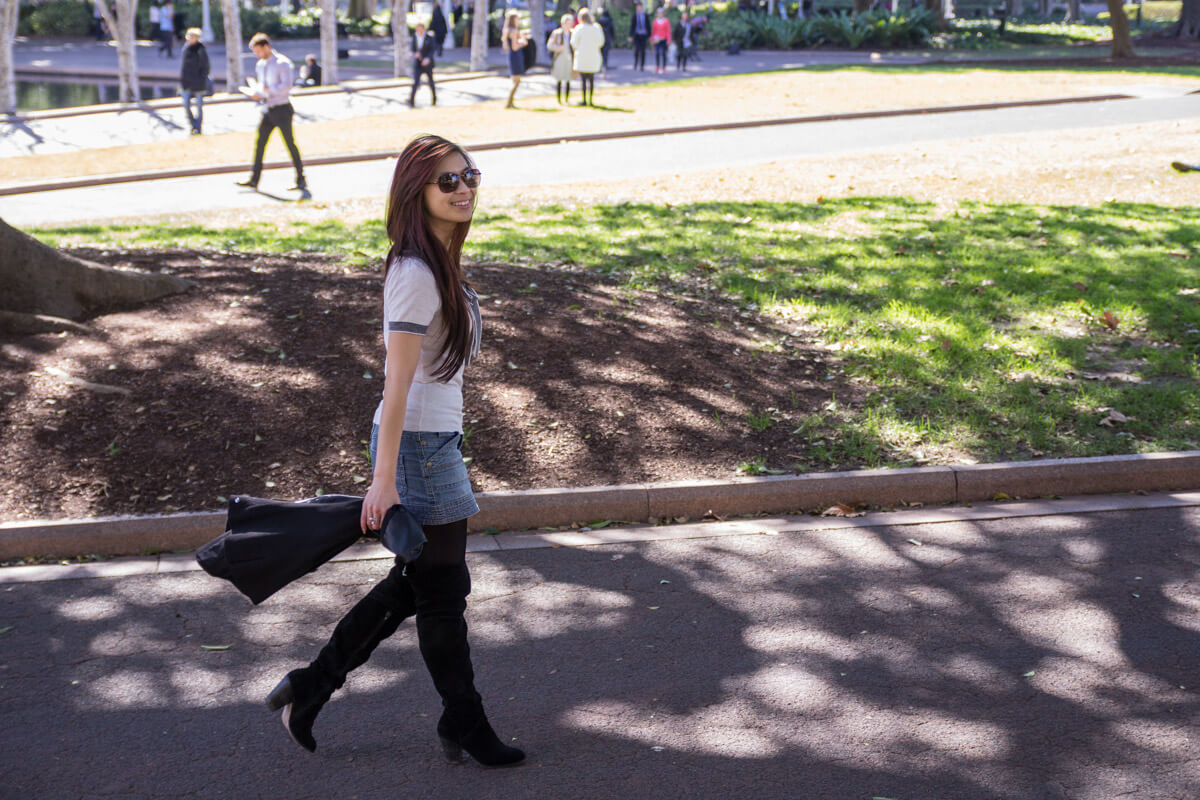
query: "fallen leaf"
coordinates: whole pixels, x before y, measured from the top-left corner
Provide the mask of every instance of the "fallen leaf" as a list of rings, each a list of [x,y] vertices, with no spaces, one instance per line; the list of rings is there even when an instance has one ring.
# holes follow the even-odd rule
[[[1110,311],[1105,311],[1100,318],[1100,322],[1111,330],[1115,330],[1119,324],[1118,318]]]
[[[913,538],[909,538],[905,540],[912,545],[917,546],[923,546],[923,544],[920,540]]]
[[[1076,289],[1081,292],[1087,291],[1088,287],[1087,285],[1081,282],[1076,281],[1071,285]]]
[[[1121,412],[1115,410],[1111,410],[1106,417],[1100,420],[1098,424],[1104,426],[1112,428],[1115,427],[1115,423],[1129,422],[1129,418]]]
[[[997,492],[993,497],[993,501],[1006,501],[1012,499],[1007,493],[1003,492]]]
[[[855,517],[862,516],[865,512],[858,511],[852,506],[842,503],[838,503],[822,512],[821,516],[848,517]]]
[[[200,645],[201,649],[207,651],[223,651],[231,649],[231,645]]]
[[[14,629],[14,626],[10,625],[2,628],[0,628],[0,634],[3,634],[8,632]]]

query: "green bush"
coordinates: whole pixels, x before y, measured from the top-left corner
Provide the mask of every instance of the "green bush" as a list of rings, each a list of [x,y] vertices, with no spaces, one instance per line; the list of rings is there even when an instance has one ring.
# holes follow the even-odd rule
[[[76,0],[55,0],[55,2],[42,3],[34,8],[28,16],[28,29],[31,34],[46,36],[85,36],[92,32],[93,21],[92,14],[88,6]]]
[[[753,47],[756,41],[756,34],[754,29],[744,16],[739,14],[727,14],[721,13],[709,17],[705,32],[703,43],[705,47],[716,49],[726,50],[735,45],[743,49]]]

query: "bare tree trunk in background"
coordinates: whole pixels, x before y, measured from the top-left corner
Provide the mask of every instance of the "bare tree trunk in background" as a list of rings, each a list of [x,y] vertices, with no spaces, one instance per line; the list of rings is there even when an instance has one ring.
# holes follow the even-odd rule
[[[15,114],[17,102],[13,52],[19,13],[19,0],[0,0],[0,113]]]
[[[925,8],[934,14],[935,18],[935,27],[939,30],[944,30],[949,27],[949,20],[954,16],[953,5],[953,0],[925,0]]]
[[[1110,17],[1110,23],[1112,31],[1112,58],[1116,59],[1131,58],[1136,55],[1133,47],[1128,18],[1124,10],[1123,0],[1107,0]]]
[[[348,16],[352,19],[362,20],[372,16],[374,8],[374,4],[373,0],[349,0],[348,9]]]
[[[871,0],[853,0],[853,13],[856,15],[868,11],[871,5]],[[771,8],[769,8],[769,13],[774,13],[773,4],[773,0],[772,1]]]
[[[242,84],[244,79],[242,55],[244,45],[240,17],[239,0],[221,0],[225,38],[226,52],[226,92],[235,93]]]
[[[487,67],[487,55],[489,39],[488,22],[488,0],[475,0],[474,5],[473,25],[471,33],[470,67],[471,71],[481,71]]]
[[[336,7],[336,0],[320,0],[321,15],[320,20],[320,46],[322,66],[322,84],[327,85],[338,85],[338,53]]]
[[[394,71],[395,77],[411,76],[413,71],[411,47],[407,19],[410,6],[410,0],[393,0],[391,19],[391,25],[394,41]]]
[[[1023,0],[1008,0],[1008,14],[1011,19],[1016,17],[1023,13],[1024,9],[1024,5]]]
[[[1200,0],[1183,0],[1179,21],[1176,27],[1175,34],[1180,37],[1200,38]]]
[[[530,24],[531,37],[537,48],[538,61],[546,61],[546,45],[547,35],[545,27],[544,0],[529,0]]]
[[[118,94],[121,102],[136,102],[141,98],[137,72],[135,18],[136,4],[133,0],[95,0],[97,6],[116,43],[118,66]]]
[[[1067,7],[1067,14],[1064,21],[1069,22],[1079,22],[1081,19],[1080,4],[1080,0],[1068,0]]]

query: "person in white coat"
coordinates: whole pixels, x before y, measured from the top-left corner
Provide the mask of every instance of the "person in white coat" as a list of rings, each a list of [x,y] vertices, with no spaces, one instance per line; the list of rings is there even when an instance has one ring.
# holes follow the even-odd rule
[[[569,103],[570,82],[573,76],[573,56],[570,43],[575,17],[571,14],[565,14],[561,16],[560,27],[552,32],[548,40],[547,48],[553,55],[551,74],[556,84],[556,94],[557,100],[560,104]]]
[[[583,97],[581,106],[594,106],[594,85],[595,73],[600,71],[602,66],[602,48],[605,42],[605,36],[601,27],[595,22],[589,9],[583,7],[579,12],[579,24],[571,33],[571,47],[573,51],[574,69],[580,74]]]

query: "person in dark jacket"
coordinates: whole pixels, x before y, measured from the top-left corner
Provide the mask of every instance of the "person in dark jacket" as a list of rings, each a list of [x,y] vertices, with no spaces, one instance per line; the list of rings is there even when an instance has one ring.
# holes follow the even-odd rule
[[[615,39],[615,28],[613,20],[609,12],[606,7],[601,7],[596,18],[596,21],[604,32],[605,40],[601,49],[602,63],[602,71],[608,71],[608,56],[610,51],[614,45]]]
[[[443,54],[444,43],[448,33],[448,24],[440,3],[435,0],[429,28],[430,33],[431,33],[436,44],[436,55],[440,58]]]
[[[436,89],[433,74],[435,52],[437,48],[437,43],[433,34],[426,31],[426,26],[422,23],[417,23],[411,38],[411,49],[413,61],[412,82],[410,97],[407,102],[410,107],[414,106],[416,93],[421,81],[422,75],[427,77],[433,105],[437,104]]]
[[[681,71],[686,71],[686,66],[692,49],[695,45],[694,39],[695,35],[694,26],[688,14],[685,12],[681,14],[680,20],[675,26],[673,32],[673,40],[676,46],[676,68]]]
[[[644,72],[647,44],[650,36],[651,22],[650,16],[646,13],[642,2],[636,2],[630,21],[629,37],[633,45],[634,55],[634,69]]]
[[[200,135],[202,131],[203,99],[210,91],[210,62],[206,49],[201,41],[201,31],[197,28],[188,28],[185,35],[186,44],[182,54],[182,61],[180,81],[183,104],[191,129],[192,135]],[[194,115],[192,109],[193,98],[197,106]]]

